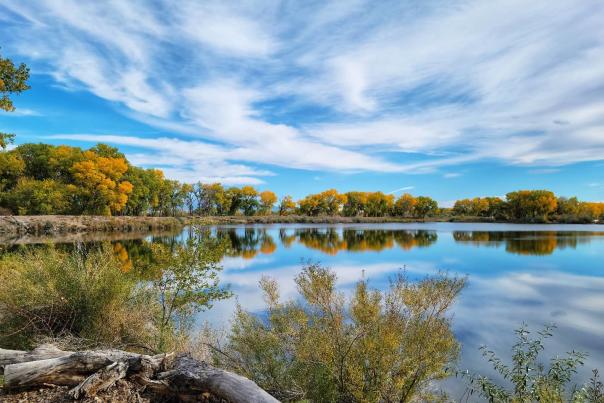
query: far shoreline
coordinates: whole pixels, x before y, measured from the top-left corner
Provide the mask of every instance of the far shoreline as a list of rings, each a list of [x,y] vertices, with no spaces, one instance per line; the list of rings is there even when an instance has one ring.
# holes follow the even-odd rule
[[[63,234],[118,233],[144,234],[154,232],[176,231],[187,225],[242,225],[265,224],[377,224],[400,223],[428,223],[433,222],[527,224],[602,224],[602,222],[583,223],[544,222],[517,222],[497,220],[490,217],[435,217],[417,218],[395,217],[356,217],[334,216],[267,215],[263,216],[181,216],[177,217],[123,216],[96,216],[40,215],[38,216],[0,216],[0,238],[19,237],[29,235],[39,236],[44,235],[49,236]]]

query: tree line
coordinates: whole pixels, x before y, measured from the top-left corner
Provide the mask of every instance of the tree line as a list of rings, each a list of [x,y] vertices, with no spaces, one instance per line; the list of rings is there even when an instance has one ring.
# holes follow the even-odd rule
[[[398,197],[378,191],[370,192],[353,191],[341,193],[334,189],[308,195],[297,201],[287,194],[279,200],[276,194],[269,190],[260,191],[251,186],[225,187],[219,183],[183,183],[165,178],[161,170],[140,168],[132,165],[118,149],[101,143],[87,150],[65,145],[56,146],[47,144],[24,144],[0,153],[0,211],[5,214],[35,215],[42,214],[69,214],[157,216],[191,215],[214,216],[292,215],[315,216],[433,218],[460,217],[478,217],[504,221],[547,222],[551,221],[574,222],[588,222],[604,219],[604,203],[583,202],[574,197],[558,197],[549,190],[522,190],[507,193],[506,197],[479,197],[456,201],[452,208],[441,208],[435,200],[427,196],[416,196],[406,193]]]

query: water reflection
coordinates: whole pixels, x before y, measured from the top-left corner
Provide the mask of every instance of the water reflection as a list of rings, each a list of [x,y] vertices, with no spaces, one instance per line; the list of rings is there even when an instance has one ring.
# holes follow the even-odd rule
[[[436,231],[426,230],[373,230],[326,228],[305,228],[291,229],[281,228],[278,232],[278,239],[281,246],[285,248],[289,248],[298,243],[306,248],[320,251],[325,254],[334,256],[343,251],[350,252],[379,252],[397,246],[405,250],[410,250],[417,247],[427,247],[436,242],[438,238]],[[243,229],[229,228],[220,228],[216,230],[215,237],[222,239],[227,239],[230,244],[227,254],[229,256],[238,256],[248,259],[253,258],[259,254],[273,254],[279,247],[267,228],[256,228],[248,227]]]
[[[471,244],[477,246],[484,246],[499,247],[504,245],[507,252],[522,255],[550,255],[557,249],[573,248],[574,249],[580,244],[586,244],[591,242],[594,236],[603,236],[602,232],[573,232],[551,231],[496,232],[482,231],[453,231],[453,237],[456,242]]]
[[[601,341],[604,328],[604,267],[600,258],[604,252],[604,231],[602,226],[532,226],[489,224],[410,224],[406,225],[271,226],[208,227],[202,235],[224,243],[222,283],[230,284],[238,298],[220,302],[200,318],[200,322],[207,320],[217,326],[227,326],[237,301],[253,312],[265,306],[256,283],[264,275],[270,275],[278,281],[285,299],[297,294],[293,279],[300,269],[300,258],[318,259],[337,273],[341,289],[347,291],[363,276],[372,287],[383,288],[388,286],[390,278],[404,267],[410,276],[420,278],[442,269],[470,277],[467,285],[454,309],[454,326],[456,334],[462,343],[461,367],[491,375],[489,367],[480,357],[478,346],[486,344],[505,356],[514,340],[513,329],[525,320],[534,330],[540,328],[544,323],[555,322],[560,326],[557,335],[548,346],[549,351],[562,353],[573,348],[591,353],[585,371],[593,367],[604,369],[604,348]],[[164,234],[136,239],[113,240],[114,251],[122,263],[124,271],[143,279],[151,279],[157,274],[134,272],[151,258],[151,245],[157,241],[172,246],[192,236],[193,228],[188,228],[179,234]],[[454,393],[464,386],[451,380],[447,388]]]

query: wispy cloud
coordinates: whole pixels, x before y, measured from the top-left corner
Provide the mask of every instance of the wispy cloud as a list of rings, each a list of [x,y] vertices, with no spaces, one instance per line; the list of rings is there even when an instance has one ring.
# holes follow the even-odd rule
[[[386,194],[395,194],[404,191],[411,190],[415,188],[414,186],[404,186],[406,187],[402,187],[389,192]]]
[[[0,6],[0,31],[8,41],[5,48],[26,58],[36,72],[48,73],[64,88],[84,90],[113,103],[127,116],[172,132],[183,152],[198,155],[178,164],[179,150],[153,146],[140,136],[137,146],[153,153],[130,155],[140,161],[163,161],[172,175],[261,182],[258,165],[314,170],[423,173],[481,160],[497,160],[505,164],[547,167],[604,159],[604,102],[601,89],[604,82],[604,3],[597,0],[576,2],[565,0],[524,2],[519,0],[436,2],[417,5],[392,1],[372,2],[307,3],[190,1],[80,2],[73,0],[42,0],[35,2],[5,1]],[[118,135],[105,139],[119,145],[135,141],[132,136]]]

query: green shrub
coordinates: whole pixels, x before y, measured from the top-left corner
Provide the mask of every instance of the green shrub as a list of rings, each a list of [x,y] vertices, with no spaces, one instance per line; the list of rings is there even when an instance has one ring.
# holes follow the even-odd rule
[[[152,339],[153,329],[149,325],[156,314],[157,306],[152,293],[138,285],[136,279],[122,271],[122,265],[108,245],[87,252],[80,248],[76,248],[69,252],[59,250],[51,246],[27,248],[23,251],[5,255],[0,260],[0,345],[11,348],[30,349],[42,338],[73,338],[81,340],[88,345],[108,345],[116,347],[132,345],[147,345]]]
[[[477,393],[489,402],[520,403],[543,402],[604,403],[604,388],[599,379],[598,371],[594,369],[592,378],[589,383],[580,388],[571,383],[573,376],[583,364],[587,354],[574,351],[569,352],[565,357],[555,357],[549,360],[549,367],[545,368],[540,359],[540,354],[544,349],[544,340],[552,336],[553,325],[547,326],[534,337],[525,324],[515,331],[517,335],[517,341],[512,348],[511,366],[507,365],[491,350],[486,347],[481,347],[482,354],[502,377],[511,384],[511,388],[507,388],[484,376],[476,374],[470,375],[467,371],[460,374],[469,380],[470,386],[468,390],[469,394]]]
[[[440,275],[414,283],[399,275],[386,292],[371,290],[366,281],[359,281],[350,301],[335,289],[336,277],[330,270],[315,264],[305,266],[295,280],[303,301],[280,302],[277,282],[265,277],[261,282],[268,308],[266,321],[238,307],[227,347],[216,354],[217,362],[252,379],[279,399],[290,401],[308,399],[314,402],[408,401],[419,396],[429,398],[427,388],[431,382],[446,376],[445,367],[457,358],[459,346],[452,332],[446,312],[464,286],[464,280]]]

